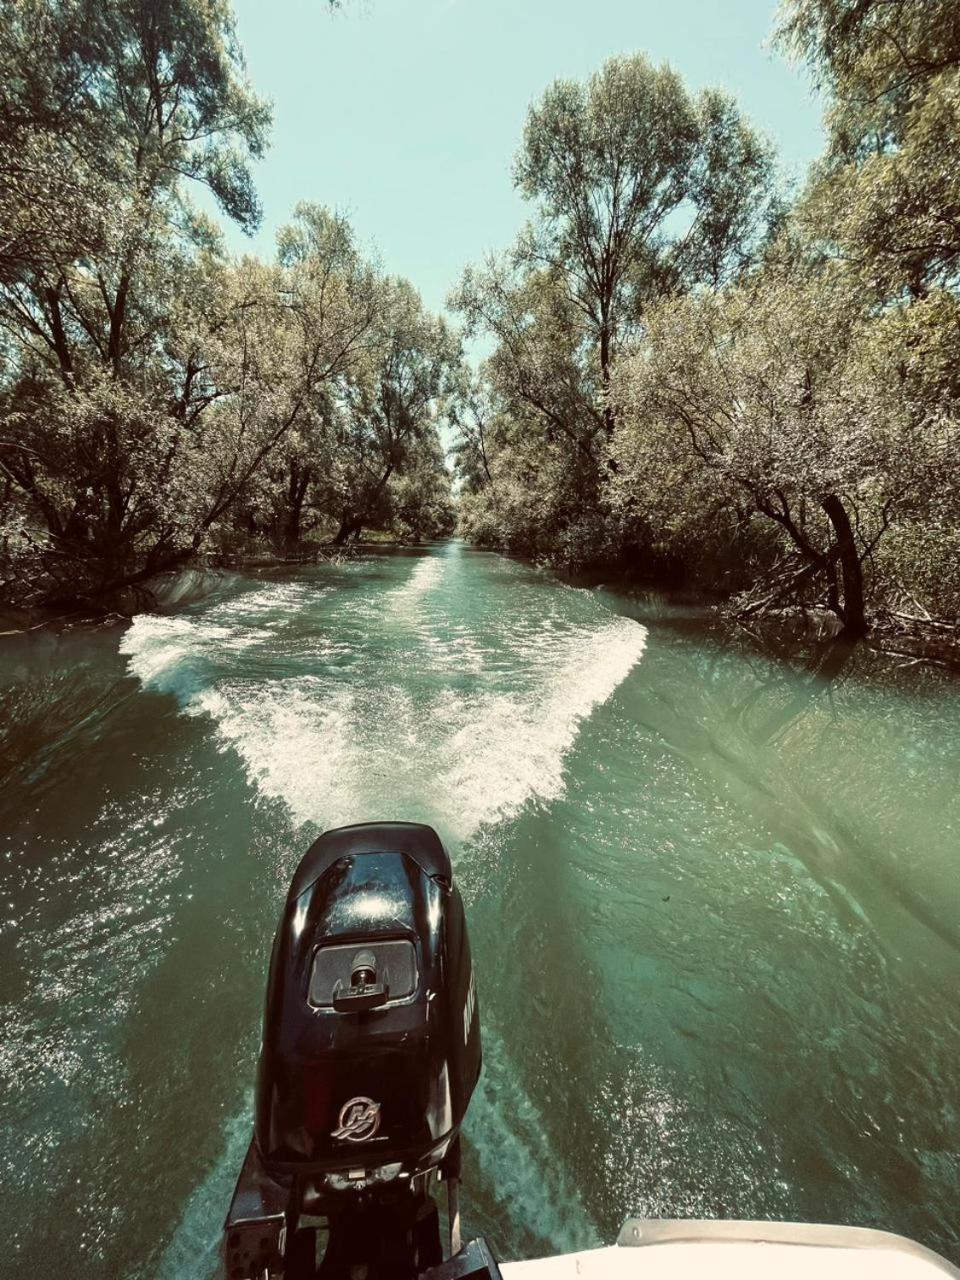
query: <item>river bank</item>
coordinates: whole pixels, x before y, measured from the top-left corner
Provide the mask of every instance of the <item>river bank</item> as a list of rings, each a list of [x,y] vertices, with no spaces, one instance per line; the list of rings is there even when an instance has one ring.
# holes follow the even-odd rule
[[[738,594],[732,590],[680,585],[670,573],[645,573],[637,565],[614,562],[578,571],[553,570],[560,581],[593,589],[606,587],[630,595],[660,596],[698,610],[708,628],[735,645],[747,640],[769,655],[793,658],[807,667],[819,657],[827,671],[837,662],[837,650],[853,652],[860,646],[899,664],[928,664],[960,677],[960,628],[937,619],[880,611],[871,621],[871,626],[865,637],[845,638],[841,620],[827,608],[798,605],[745,613],[738,605]]]
[[[164,570],[137,583],[136,587],[113,593],[102,601],[78,598],[69,608],[59,604],[20,606],[0,603],[0,636],[16,635],[62,625],[86,625],[121,624],[139,613],[164,610],[200,600],[215,591],[228,575],[261,572],[280,567],[343,562],[355,557],[413,545],[394,538],[350,542],[346,547],[332,542],[304,542],[296,549],[281,551],[271,547],[237,554],[199,555],[174,569]]]

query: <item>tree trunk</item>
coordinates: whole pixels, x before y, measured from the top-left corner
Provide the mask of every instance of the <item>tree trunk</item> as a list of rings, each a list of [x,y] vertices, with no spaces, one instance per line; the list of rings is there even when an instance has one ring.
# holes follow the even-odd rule
[[[287,493],[287,509],[284,524],[284,543],[288,550],[294,549],[300,542],[303,509],[312,473],[309,467],[301,468],[296,461],[292,460]]]
[[[334,540],[334,546],[343,546],[348,540],[352,533],[356,523],[355,519],[350,512],[344,511],[342,515],[340,526]]]
[[[843,603],[840,615],[843,625],[843,634],[852,637],[864,636],[869,628],[865,616],[862,565],[849,517],[839,497],[831,494],[822,499],[821,505],[832,526],[836,537],[840,561]]]
[[[603,401],[602,419],[607,435],[612,437],[614,426],[614,414],[609,398],[611,379],[612,341],[612,328],[610,314],[611,299],[604,297],[601,301],[601,320],[599,336],[599,355]],[[611,470],[616,470],[615,461],[610,459],[614,464]]]
[[[284,546],[288,550],[294,550],[301,540],[301,528],[302,506],[298,504],[289,507],[284,524],[283,535]]]

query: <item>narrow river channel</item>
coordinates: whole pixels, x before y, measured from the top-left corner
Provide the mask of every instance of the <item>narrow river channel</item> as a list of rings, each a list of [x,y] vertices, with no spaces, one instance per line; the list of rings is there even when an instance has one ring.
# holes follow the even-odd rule
[[[216,594],[167,616],[138,616],[128,628],[3,639],[2,685],[32,690],[6,734],[22,761],[0,793],[0,1072],[3,1274],[11,1280],[212,1277],[222,1218],[247,1140],[266,965],[279,908],[297,859],[320,828],[363,819],[406,818],[433,823],[451,847],[470,916],[485,1046],[485,1072],[468,1120],[464,1202],[467,1230],[486,1233],[504,1259],[611,1240],[626,1214],[825,1219],[904,1231],[960,1261],[960,690],[907,670],[893,681],[870,659],[830,684],[711,637],[681,610],[640,596],[564,585],[548,573],[452,542],[416,553],[225,580]]]

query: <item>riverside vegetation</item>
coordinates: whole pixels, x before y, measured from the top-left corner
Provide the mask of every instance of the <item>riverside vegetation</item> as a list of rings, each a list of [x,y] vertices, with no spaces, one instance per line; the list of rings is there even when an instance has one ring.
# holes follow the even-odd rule
[[[692,96],[674,73],[639,56],[612,60],[585,83],[556,82],[530,113],[513,173],[534,214],[510,252],[466,273],[453,300],[471,328],[491,335],[495,344],[460,432],[463,528],[475,541],[573,566],[607,560],[725,590],[742,616],[799,605],[821,606],[850,637],[874,627],[951,634],[960,610],[960,505],[957,342],[960,241],[960,10],[949,0],[890,5],[879,0],[786,0],[778,15],[778,43],[810,66],[827,100],[828,149],[792,203],[777,186],[772,152],[727,97],[711,91]]]
[[[458,367],[458,344],[445,321],[426,312],[414,287],[363,258],[344,219],[307,203],[280,234],[274,262],[226,256],[218,227],[190,198],[190,188],[208,187],[225,215],[252,230],[261,216],[248,165],[265,147],[270,112],[246,82],[230,9],[223,0],[3,0],[0,10],[0,227],[0,359],[1,595],[9,601],[95,606],[204,551],[222,554],[268,540],[290,550],[315,529],[342,544],[370,524],[419,537],[450,532],[454,514],[436,423]]]
[[[676,73],[639,55],[612,59],[585,82],[556,81],[531,108],[513,174],[533,213],[510,250],[466,271],[449,299],[466,335],[485,334],[493,353],[471,371],[455,328],[425,310],[415,290],[363,254],[342,217],[310,203],[298,207],[270,263],[226,254],[218,227],[189,197],[198,184],[210,189],[224,215],[252,230],[260,213],[249,168],[266,146],[270,111],[248,86],[227,0],[0,0],[0,594],[9,603],[112,608],[123,592],[199,555],[225,558],[266,546],[295,553],[306,539],[343,544],[368,529],[419,539],[459,531],[471,541],[570,568],[616,564],[642,576],[718,589],[744,619],[815,607],[849,638],[873,632],[952,643],[960,610],[960,508],[957,339],[960,334],[960,13],[952,0],[900,6],[876,0],[784,0],[776,19],[777,44],[811,69],[827,106],[827,149],[798,193],[784,190],[771,145],[721,91],[690,92]],[[452,487],[441,441],[441,426],[452,432],[457,483]]]

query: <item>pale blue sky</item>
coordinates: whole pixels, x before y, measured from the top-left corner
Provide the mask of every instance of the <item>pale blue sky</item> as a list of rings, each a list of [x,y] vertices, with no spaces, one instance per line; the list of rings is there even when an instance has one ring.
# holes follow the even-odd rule
[[[465,265],[510,242],[525,216],[524,205],[512,188],[510,169],[528,106],[556,76],[585,76],[612,54],[644,50],[656,61],[668,60],[691,86],[721,85],[735,94],[754,123],[774,140],[787,173],[798,177],[821,148],[821,104],[812,97],[802,75],[766,46],[773,22],[774,0],[348,0],[340,12],[331,14],[323,0],[234,0],[239,32],[255,89],[272,99],[275,111],[271,150],[255,172],[266,219],[252,246],[266,256],[272,252],[274,234],[300,198],[318,201],[348,214],[363,244],[378,251],[386,269],[411,278],[430,307],[438,309]],[[241,232],[231,230],[227,242],[238,252],[251,246]]]

